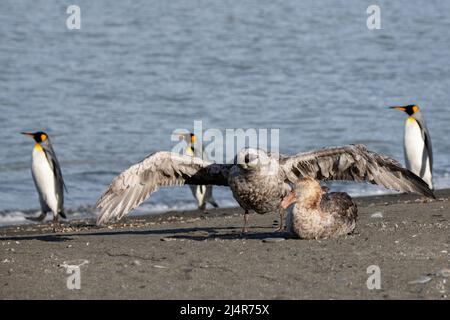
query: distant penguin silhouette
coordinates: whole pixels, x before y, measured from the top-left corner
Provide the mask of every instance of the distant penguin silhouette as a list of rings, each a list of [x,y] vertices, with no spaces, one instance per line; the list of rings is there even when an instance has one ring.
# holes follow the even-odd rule
[[[35,133],[27,132],[22,132],[22,134],[29,136],[36,142],[32,152],[32,174],[35,185],[38,192],[42,212],[40,216],[31,220],[43,221],[45,219],[47,212],[51,211],[53,214],[53,222],[59,222],[59,216],[66,218],[64,211],[64,192],[65,186],[62,175],[60,166],[48,136],[45,132],[40,131]]]
[[[206,204],[209,203],[217,209],[218,205],[213,197],[212,191],[213,187],[212,185],[189,185],[190,188],[193,195],[197,201],[199,209],[204,212],[206,209]],[[208,161],[208,159],[203,147],[199,150],[194,147],[197,137],[193,133],[181,134],[180,138],[186,141],[187,145],[185,151],[187,155],[198,157],[203,159]]]
[[[405,167],[424,180],[429,186],[432,191],[434,187],[432,179],[433,155],[430,135],[426,125],[425,120],[420,111],[419,105],[409,105],[405,106],[394,106],[389,108],[404,111],[408,116],[408,117],[405,123],[404,140]]]

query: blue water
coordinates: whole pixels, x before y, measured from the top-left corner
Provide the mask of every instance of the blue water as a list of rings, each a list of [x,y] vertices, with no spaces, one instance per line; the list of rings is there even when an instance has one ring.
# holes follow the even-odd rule
[[[450,1],[380,1],[382,30],[368,30],[366,9],[373,1],[244,1],[175,0],[136,1],[76,0],[81,9],[82,30],[67,30],[66,25],[66,9],[72,2],[52,0],[1,0],[0,5],[0,210],[5,223],[19,222],[22,210],[37,210],[39,206],[30,171],[31,141],[18,133],[24,130],[44,130],[49,133],[62,166],[67,186],[66,207],[73,209],[92,205],[114,176],[152,151],[169,149],[174,145],[169,136],[175,128],[192,129],[194,120],[202,120],[204,128],[280,128],[280,152],[291,153],[332,145],[363,143],[373,150],[387,154],[403,161],[402,139],[405,115],[398,111],[386,110],[388,105],[417,103],[421,106],[430,130],[435,154],[435,181],[437,188],[450,187],[449,99],[450,95]],[[142,210],[161,211],[176,208],[196,208],[190,192],[186,187],[155,193]],[[350,184],[343,187],[353,195],[387,192],[364,184]],[[224,187],[214,190],[221,206],[234,205],[230,192]]]

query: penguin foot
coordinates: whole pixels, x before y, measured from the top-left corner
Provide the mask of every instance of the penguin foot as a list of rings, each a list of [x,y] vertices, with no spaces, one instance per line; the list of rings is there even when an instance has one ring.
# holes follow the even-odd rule
[[[62,232],[63,229],[61,224],[58,219],[54,219],[52,223],[52,229],[54,233]]]

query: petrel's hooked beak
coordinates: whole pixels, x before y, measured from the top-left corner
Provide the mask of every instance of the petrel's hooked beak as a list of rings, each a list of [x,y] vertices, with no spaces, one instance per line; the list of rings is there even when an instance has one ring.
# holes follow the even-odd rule
[[[281,206],[283,209],[287,209],[291,204],[295,203],[297,199],[296,194],[294,190],[293,190],[282,200],[281,205]]]

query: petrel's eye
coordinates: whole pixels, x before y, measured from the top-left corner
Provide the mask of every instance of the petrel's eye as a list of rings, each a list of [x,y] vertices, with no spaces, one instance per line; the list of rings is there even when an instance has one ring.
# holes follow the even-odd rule
[[[250,162],[248,153],[246,156],[245,154],[244,162],[247,164]]]

